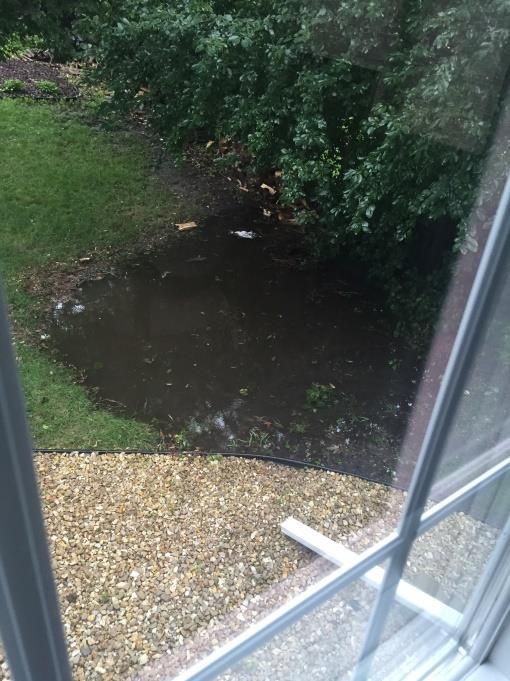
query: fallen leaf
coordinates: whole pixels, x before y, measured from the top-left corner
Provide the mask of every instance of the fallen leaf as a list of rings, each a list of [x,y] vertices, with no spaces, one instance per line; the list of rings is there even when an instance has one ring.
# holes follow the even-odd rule
[[[268,190],[271,195],[275,195],[276,194],[276,190],[272,187],[264,183],[263,183],[259,186],[263,189]]]
[[[291,209],[285,209],[281,210],[277,211],[278,220],[282,222],[295,223],[296,219]]]
[[[198,226],[196,222],[192,221],[188,222],[182,223],[176,223],[176,226],[179,231],[185,231],[193,229],[197,227]]]

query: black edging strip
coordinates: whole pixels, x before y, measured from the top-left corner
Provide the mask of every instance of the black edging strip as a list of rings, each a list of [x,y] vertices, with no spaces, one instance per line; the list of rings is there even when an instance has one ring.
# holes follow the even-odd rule
[[[154,456],[179,456],[184,455],[195,457],[221,456],[225,458],[238,458],[258,460],[279,464],[294,468],[303,469],[307,468],[340,474],[358,478],[368,482],[382,485],[386,487],[403,491],[407,491],[406,486],[379,480],[353,472],[302,461],[263,454],[230,452],[197,452],[189,451],[181,452],[173,450],[164,450],[112,449],[103,450],[97,449],[63,448],[35,448],[32,453],[51,454],[79,454],[96,455],[119,454]]]

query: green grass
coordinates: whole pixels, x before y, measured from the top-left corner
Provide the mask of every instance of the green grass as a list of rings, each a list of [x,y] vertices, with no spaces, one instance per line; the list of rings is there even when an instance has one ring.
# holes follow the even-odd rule
[[[88,255],[94,247],[122,244],[136,236],[143,227],[167,219],[174,206],[150,176],[142,149],[125,135],[97,132],[67,117],[59,117],[57,108],[49,104],[38,104],[8,100],[0,100],[0,213],[1,267],[9,282],[22,275],[27,268]]]
[[[125,244],[137,236],[141,229],[172,221],[175,202],[150,175],[146,155],[137,140],[125,134],[96,131],[67,115],[62,117],[58,106],[5,99],[0,101],[0,265],[13,315],[20,327],[33,325],[37,302],[30,298],[21,286],[25,272],[50,266],[54,262],[70,262],[78,257],[90,254],[93,249]],[[17,350],[35,444],[42,447],[149,447],[157,445],[158,436],[149,426],[95,408],[82,387],[74,384],[72,372],[57,366],[52,360],[38,349],[19,344]]]

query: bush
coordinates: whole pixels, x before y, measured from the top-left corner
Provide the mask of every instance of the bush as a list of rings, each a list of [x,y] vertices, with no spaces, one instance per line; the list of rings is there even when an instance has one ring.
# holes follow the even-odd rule
[[[23,36],[16,33],[13,33],[5,39],[4,44],[0,39],[0,57],[10,58],[22,56],[27,50],[34,49],[38,49],[43,47],[43,42],[40,36]]]
[[[63,60],[75,54],[79,39],[76,33],[76,23],[84,14],[92,15],[112,4],[110,0],[22,0],[2,0],[0,23],[0,56],[16,56],[25,49],[33,47],[40,48],[50,48],[57,60]]]
[[[59,86],[55,83],[51,81],[45,80],[39,80],[34,82],[38,90],[44,94],[52,96],[59,94],[60,90]]]
[[[3,92],[11,94],[19,93],[23,90],[25,86],[23,81],[18,79],[7,79],[1,84],[0,88]]]

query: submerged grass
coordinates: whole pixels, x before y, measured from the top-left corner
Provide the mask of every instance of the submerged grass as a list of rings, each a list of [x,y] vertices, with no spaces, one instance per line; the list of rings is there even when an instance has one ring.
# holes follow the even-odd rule
[[[123,133],[109,133],[95,130],[62,113],[58,105],[3,99],[0,103],[0,268],[13,315],[21,328],[35,324],[36,301],[23,290],[22,282],[27,272],[40,268],[42,272],[56,262],[68,262],[91,253],[94,249],[121,245],[134,239],[142,229],[171,222],[175,206],[173,198],[151,177],[146,156],[138,141]],[[150,427],[94,407],[83,388],[73,382],[73,372],[58,366],[41,350],[18,342],[17,349],[34,440],[39,447],[149,447],[157,445],[158,436]]]
[[[131,448],[144,450],[155,449],[159,443],[157,433],[147,425],[130,419],[121,417],[94,406],[83,387],[73,383],[73,374],[68,370],[55,364],[44,354],[32,348],[18,345],[17,354],[24,385],[28,414],[35,446],[43,448],[82,448],[115,449]]]

